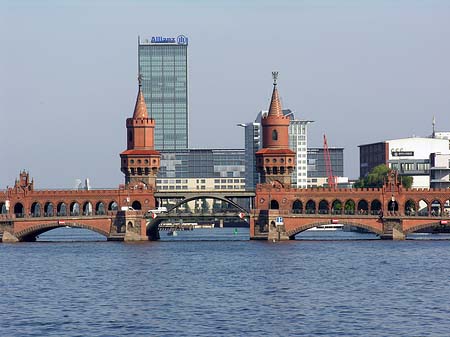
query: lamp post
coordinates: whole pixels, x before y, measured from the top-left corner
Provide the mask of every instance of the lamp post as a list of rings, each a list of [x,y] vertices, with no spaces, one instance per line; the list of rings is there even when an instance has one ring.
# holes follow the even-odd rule
[[[395,198],[393,194],[391,198],[392,211],[392,215],[394,215],[395,207]]]

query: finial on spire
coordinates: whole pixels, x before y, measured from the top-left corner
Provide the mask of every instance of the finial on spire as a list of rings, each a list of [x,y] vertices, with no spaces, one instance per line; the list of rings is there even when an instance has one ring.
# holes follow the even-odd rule
[[[277,81],[278,75],[278,71],[274,71],[273,70],[272,75],[274,81],[273,84],[274,86],[278,84],[276,83]]]
[[[143,77],[141,73],[138,74],[138,79],[139,87],[143,86],[142,85],[142,83]]]
[[[433,116],[432,123],[432,138],[435,138],[435,116]]]

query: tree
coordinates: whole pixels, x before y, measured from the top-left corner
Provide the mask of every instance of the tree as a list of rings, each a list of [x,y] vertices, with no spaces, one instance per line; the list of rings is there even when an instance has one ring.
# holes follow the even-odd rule
[[[355,183],[354,187],[359,188],[381,188],[387,179],[390,170],[389,167],[383,164],[380,164],[372,169],[367,176],[359,180]],[[406,188],[411,188],[413,181],[413,177],[407,176],[402,176],[401,179],[402,186]]]

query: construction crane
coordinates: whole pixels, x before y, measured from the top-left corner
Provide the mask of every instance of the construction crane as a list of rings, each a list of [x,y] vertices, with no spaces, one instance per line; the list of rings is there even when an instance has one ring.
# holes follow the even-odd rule
[[[323,139],[324,137],[324,144],[323,142],[324,152],[324,159],[326,167],[326,171],[328,179],[328,186],[334,189],[336,186],[336,177],[333,176],[331,161],[330,155],[328,147],[326,135],[324,134]]]

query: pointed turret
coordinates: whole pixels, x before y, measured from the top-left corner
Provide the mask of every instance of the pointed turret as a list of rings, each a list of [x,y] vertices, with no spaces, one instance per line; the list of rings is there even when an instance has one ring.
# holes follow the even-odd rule
[[[160,162],[160,153],[154,149],[154,131],[155,123],[154,119],[149,118],[142,90],[142,77],[139,75],[139,88],[133,115],[133,117],[126,120],[127,134],[127,150],[120,153],[121,161],[121,169],[125,176],[125,184],[134,186],[143,184],[147,187],[155,187],[156,177],[159,170]]]
[[[139,86],[138,95],[136,101],[133,117],[133,119],[142,118],[148,118],[148,114],[142,90],[142,77],[141,74],[138,78],[139,82]]]
[[[269,109],[268,116],[283,116],[281,104],[277,88],[277,83],[276,83],[278,75],[278,72],[272,72],[274,80],[273,85],[273,91]]]
[[[295,153],[289,147],[289,130],[290,118],[283,115],[276,82],[278,76],[278,72],[273,72],[274,86],[268,114],[262,118],[261,122],[262,128],[262,144],[263,148],[256,153],[257,169],[261,176],[261,183],[280,184],[285,187],[291,186],[291,175],[295,166]]]

